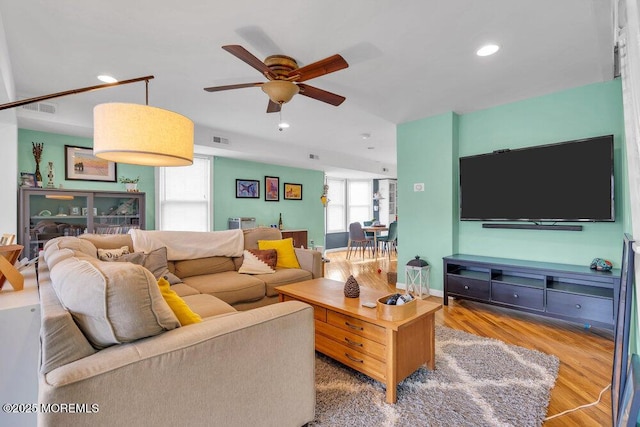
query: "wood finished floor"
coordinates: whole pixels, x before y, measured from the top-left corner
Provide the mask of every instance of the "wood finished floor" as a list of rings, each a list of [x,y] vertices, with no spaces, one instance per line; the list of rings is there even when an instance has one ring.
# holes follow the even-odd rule
[[[559,374],[551,395],[547,416],[596,401],[601,390],[610,383],[613,354],[612,333],[606,330],[594,328],[588,330],[580,325],[462,300],[450,300],[449,304],[436,314],[436,323],[481,336],[498,339],[504,342],[555,355],[561,360]],[[325,277],[344,282],[351,273],[361,285],[394,292],[396,287],[387,284],[387,272],[397,272],[397,261],[395,257],[380,256],[376,259],[352,255],[350,260],[346,260],[346,251],[326,253],[326,258],[331,261],[325,264]],[[576,411],[545,422],[544,427],[575,426],[611,426],[611,399],[610,390],[606,390],[598,405]],[[430,300],[442,303],[442,298],[431,296]],[[404,282],[404,278],[399,278],[399,282]]]

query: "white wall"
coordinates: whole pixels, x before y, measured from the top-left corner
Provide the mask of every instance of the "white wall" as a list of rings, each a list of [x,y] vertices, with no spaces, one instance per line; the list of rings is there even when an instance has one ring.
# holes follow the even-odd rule
[[[17,190],[18,186],[17,157],[17,124],[16,113],[14,109],[0,111],[0,208],[3,212],[0,216],[0,234],[7,233],[17,234]],[[3,22],[0,15],[0,103],[6,103],[15,100],[14,82],[12,75]]]

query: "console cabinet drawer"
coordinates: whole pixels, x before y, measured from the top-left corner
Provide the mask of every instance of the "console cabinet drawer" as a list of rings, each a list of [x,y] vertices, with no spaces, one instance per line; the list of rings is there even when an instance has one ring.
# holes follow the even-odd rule
[[[339,328],[374,341],[382,344],[386,344],[386,331],[383,327],[336,312],[329,310],[327,312],[327,323]]]
[[[447,292],[453,294],[457,294],[462,296],[474,298],[488,301],[490,298],[490,292],[489,281],[474,279],[457,275],[449,274],[447,277]]]
[[[520,307],[542,311],[544,310],[544,289],[538,289],[530,287],[512,285],[494,281],[491,287],[491,299],[494,301]]]
[[[591,320],[606,323],[613,323],[613,301],[609,299],[554,291],[547,290],[547,311],[551,313],[563,315],[586,320]]]

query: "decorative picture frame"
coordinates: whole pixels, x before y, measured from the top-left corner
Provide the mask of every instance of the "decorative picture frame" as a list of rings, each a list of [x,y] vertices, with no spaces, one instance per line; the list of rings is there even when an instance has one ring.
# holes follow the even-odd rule
[[[240,179],[236,179],[236,198],[260,198],[260,190],[259,186],[260,182],[257,180]]]
[[[117,163],[95,157],[92,148],[65,145],[65,180],[71,180],[117,182]]]
[[[283,188],[284,195],[284,199],[289,200],[302,200],[302,184],[288,183],[284,183],[284,190]]]
[[[265,179],[265,188],[264,201],[279,201],[279,177],[265,176],[264,181]]]
[[[20,174],[21,178],[21,187],[28,188],[32,188],[37,187],[37,182],[36,177],[34,173],[21,172]]]

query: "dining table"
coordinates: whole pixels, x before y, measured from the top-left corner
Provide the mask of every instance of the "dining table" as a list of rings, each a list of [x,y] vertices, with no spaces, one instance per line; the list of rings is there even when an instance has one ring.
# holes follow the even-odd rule
[[[389,230],[388,226],[384,225],[380,225],[372,226],[374,225],[370,226],[363,226],[362,229],[365,233],[373,233],[374,241],[374,256],[377,257],[378,249],[378,243],[377,239],[379,231],[380,232],[387,231]]]

